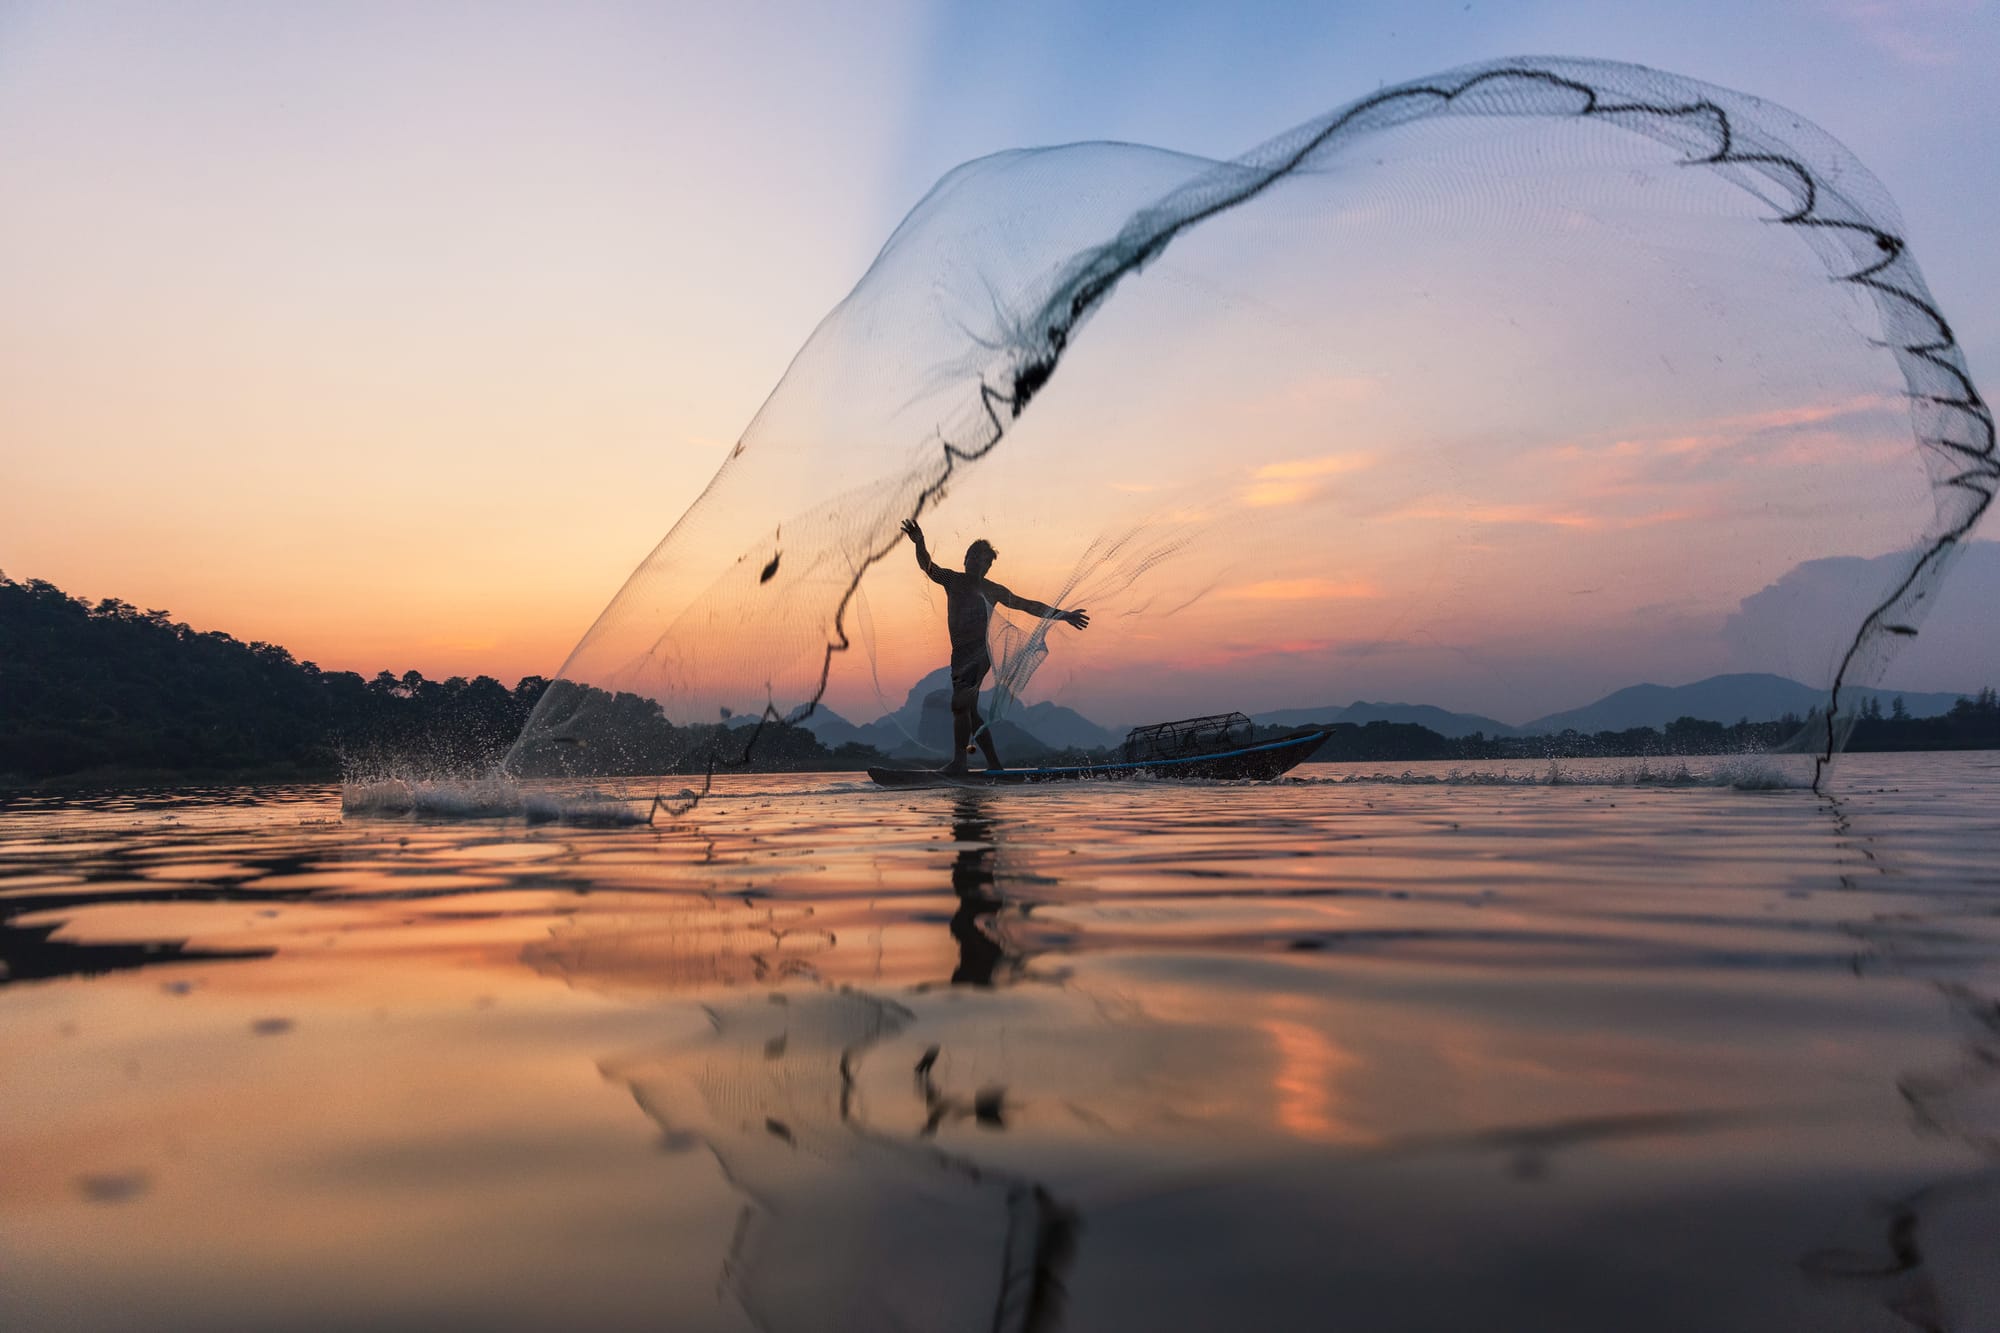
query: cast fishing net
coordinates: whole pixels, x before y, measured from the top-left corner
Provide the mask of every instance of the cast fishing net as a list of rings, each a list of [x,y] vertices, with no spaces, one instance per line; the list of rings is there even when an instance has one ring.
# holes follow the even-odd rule
[[[958,167],[910,212],[852,292],[820,324],[707,487],[578,643],[508,760],[521,775],[647,773],[745,757],[872,675],[853,644],[864,577],[882,652],[872,674],[899,684],[945,662],[941,593],[917,572],[899,523],[920,515],[942,564],[983,535],[1002,551],[992,577],[1026,596],[1091,611],[1090,631],[1019,621],[995,629],[1002,704],[1036,679],[1084,713],[1116,719],[1381,698],[1433,703],[1518,723],[1630,683],[1762,670],[1808,683],[1824,701],[1796,742],[1830,761],[1853,714],[1854,687],[1878,681],[2000,482],[1992,422],[1881,185],[1839,143],[1798,116],[1752,97],[1638,66],[1566,59],[1505,59],[1377,91],[1226,162],[1107,142],[1001,153]],[[1835,556],[1868,556],[1868,576],[1787,612],[1764,591],[1800,567]],[[1722,633],[1750,604],[1760,633]]]

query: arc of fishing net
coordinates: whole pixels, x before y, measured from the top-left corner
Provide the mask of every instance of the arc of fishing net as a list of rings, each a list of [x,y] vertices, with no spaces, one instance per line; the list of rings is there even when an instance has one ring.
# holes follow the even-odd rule
[[[1053,375],[1077,328],[1123,278],[1149,265],[1181,232],[1251,200],[1299,169],[1312,155],[1371,112],[1406,102],[1449,104],[1490,84],[1533,82],[1583,99],[1568,117],[1603,119],[1643,134],[1626,120],[1639,118],[1708,125],[1715,144],[1710,153],[1684,156],[1682,165],[1750,168],[1776,183],[1789,177],[1800,202],[1771,220],[1783,225],[1852,231],[1870,240],[1882,254],[1876,262],[1835,278],[1900,303],[1932,323],[1933,339],[1883,344],[1899,354],[1919,359],[1958,383],[1957,396],[1910,391],[1911,399],[1958,412],[1972,422],[1984,443],[1969,444],[1940,435],[1918,436],[1919,443],[1965,459],[1963,470],[1939,483],[1973,496],[1970,512],[1935,537],[1895,588],[1865,617],[1846,650],[1828,692],[1824,745],[1815,759],[1814,790],[1818,790],[1843,738],[1838,703],[1848,672],[1879,631],[1912,638],[1916,626],[1887,619],[1923,578],[1941,567],[1991,505],[2000,482],[1993,417],[1967,374],[1947,357],[1959,347],[1948,321],[1927,297],[1881,276],[1908,251],[1905,240],[1868,221],[1819,216],[1820,184],[1811,170],[1795,156],[1736,150],[1736,132],[1728,110],[1708,97],[1679,102],[1611,101],[1580,79],[1525,63],[1481,69],[1455,84],[1421,82],[1379,92],[1352,104],[1270,167],[1232,160],[1217,170],[1251,172],[1251,183],[1166,219],[1177,196],[1217,189],[1205,176],[1135,216],[1115,239],[1097,247],[1058,290],[1071,289],[1066,314],[1047,324],[1042,347],[1016,368],[1006,393],[981,379],[977,390],[990,434],[966,448],[939,434],[943,466],[937,477],[920,491],[909,517],[916,519],[945,492],[959,463],[976,461],[995,448],[1008,429],[998,409],[1015,421]],[[845,615],[865,572],[895,550],[901,534],[863,555],[835,610],[833,641],[826,646],[813,696],[784,716],[768,701],[733,768],[747,767],[765,725],[800,723],[814,712],[827,689],[834,654],[851,648]],[[718,761],[711,752],[701,791],[671,802],[656,793],[648,822],[662,809],[684,814],[710,792]],[[1516,112],[1560,118],[1556,112]],[[760,582],[775,573],[775,557]]]

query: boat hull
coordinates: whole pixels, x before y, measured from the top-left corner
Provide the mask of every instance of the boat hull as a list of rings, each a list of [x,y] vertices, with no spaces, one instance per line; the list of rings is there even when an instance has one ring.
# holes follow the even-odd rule
[[[1066,781],[1128,779],[1132,778],[1178,780],[1273,780],[1310,756],[1325,740],[1329,732],[1318,730],[1255,745],[1210,754],[1083,765],[978,771],[951,775],[935,769],[869,768],[868,777],[880,786],[900,788],[1017,786]]]

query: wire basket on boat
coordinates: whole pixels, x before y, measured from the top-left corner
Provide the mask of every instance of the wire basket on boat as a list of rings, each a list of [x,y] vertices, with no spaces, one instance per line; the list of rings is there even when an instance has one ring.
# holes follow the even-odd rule
[[[1129,731],[1123,745],[1123,758],[1129,762],[1177,758],[1226,750],[1248,742],[1253,728],[1251,720],[1239,711],[1134,727]]]

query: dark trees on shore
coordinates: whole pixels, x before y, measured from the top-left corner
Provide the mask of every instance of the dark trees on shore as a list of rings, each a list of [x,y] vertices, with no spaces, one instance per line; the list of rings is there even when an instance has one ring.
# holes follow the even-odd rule
[[[15,582],[0,575],[0,783],[99,778],[108,782],[195,778],[276,780],[328,779],[358,768],[468,774],[490,769],[507,751],[550,682],[541,676],[525,677],[511,689],[490,676],[431,681],[415,671],[366,678],[355,672],[329,672],[279,647],[176,624],[165,611],[143,610],[113,598],[91,605],[41,580]],[[631,711],[633,749],[666,771],[727,744],[722,727],[670,727],[653,701],[618,697]],[[757,745],[760,767],[843,768],[880,760],[873,752],[835,755],[798,728],[769,728]]]

